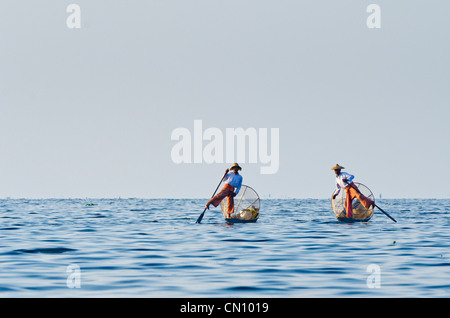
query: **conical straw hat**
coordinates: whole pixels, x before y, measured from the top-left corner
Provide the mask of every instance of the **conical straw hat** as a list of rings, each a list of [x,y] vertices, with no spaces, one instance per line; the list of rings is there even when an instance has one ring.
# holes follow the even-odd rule
[[[243,169],[236,163],[234,163],[230,169],[231,170],[236,167],[239,169],[237,170],[239,170]]]
[[[337,170],[346,169],[338,164],[335,165],[335,166],[330,169],[333,170]]]

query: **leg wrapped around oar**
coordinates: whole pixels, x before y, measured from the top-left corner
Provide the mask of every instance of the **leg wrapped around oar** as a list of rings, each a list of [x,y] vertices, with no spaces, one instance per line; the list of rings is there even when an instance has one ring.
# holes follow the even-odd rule
[[[213,198],[210,199],[206,205],[207,209],[211,203],[214,207],[217,207],[224,198],[228,198],[227,211],[228,216],[233,213],[234,209],[234,201],[233,197],[234,191],[234,187],[228,184],[225,184],[225,185],[220,192],[216,194]]]
[[[203,212],[201,213],[196,222],[196,223],[200,223],[203,218],[204,215],[207,209],[209,209],[209,204],[207,203],[205,208]],[[212,196],[213,198],[218,189],[219,189],[220,185],[224,179],[228,172],[228,168],[217,186]]]
[[[346,207],[347,217],[350,217],[349,218],[353,217],[353,213],[352,202],[354,198],[357,198],[366,209],[368,209],[372,206],[374,205],[374,201],[373,201],[362,194],[356,186],[352,183],[346,188],[345,187],[346,194],[345,209]]]

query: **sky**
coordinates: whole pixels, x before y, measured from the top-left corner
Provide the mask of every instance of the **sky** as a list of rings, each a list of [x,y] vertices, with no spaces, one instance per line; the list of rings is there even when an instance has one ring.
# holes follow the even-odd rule
[[[262,162],[241,162],[244,183],[252,187],[264,198],[329,198],[335,187],[332,166],[338,163],[374,192],[376,197],[391,198],[449,198],[450,130],[449,119],[450,41],[450,3],[446,1],[341,1],[263,0],[79,1],[1,1],[0,7],[0,198],[83,198],[87,197],[204,198],[211,196],[226,168],[232,165],[228,162],[176,163],[170,153],[178,141],[170,139],[174,129],[185,128],[194,134],[194,121],[202,121],[203,131],[210,128],[224,133],[231,128],[279,129],[279,168],[275,173],[261,174]],[[368,7],[371,3],[379,4],[381,27],[372,29],[367,27]],[[80,28],[69,28],[67,7],[75,2],[80,8]]]

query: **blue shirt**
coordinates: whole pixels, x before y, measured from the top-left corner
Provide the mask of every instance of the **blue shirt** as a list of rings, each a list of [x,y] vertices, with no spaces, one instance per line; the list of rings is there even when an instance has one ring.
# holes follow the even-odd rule
[[[240,190],[242,183],[243,178],[242,177],[240,174],[236,174],[233,172],[228,172],[223,181],[225,183],[235,188],[235,192],[237,195]]]

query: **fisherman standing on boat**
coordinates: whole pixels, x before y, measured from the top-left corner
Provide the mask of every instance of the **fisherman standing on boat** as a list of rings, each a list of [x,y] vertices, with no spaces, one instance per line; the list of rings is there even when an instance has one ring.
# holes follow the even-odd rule
[[[227,210],[226,212],[229,219],[234,211],[234,197],[238,194],[241,187],[243,178],[238,171],[242,169],[237,163],[234,163],[230,169],[226,169],[226,174],[223,180],[225,184],[221,191],[217,194],[205,205],[208,210],[211,203],[216,208],[224,198],[227,197]]]
[[[374,201],[373,201],[362,194],[353,182],[354,176],[350,174],[345,172],[340,171],[345,168],[337,164],[330,170],[334,170],[336,175],[336,189],[332,196],[333,201],[340,192],[342,188],[344,189],[346,194],[345,207],[348,219],[353,217],[352,209],[352,202],[354,198],[358,199],[367,210],[374,207]]]

